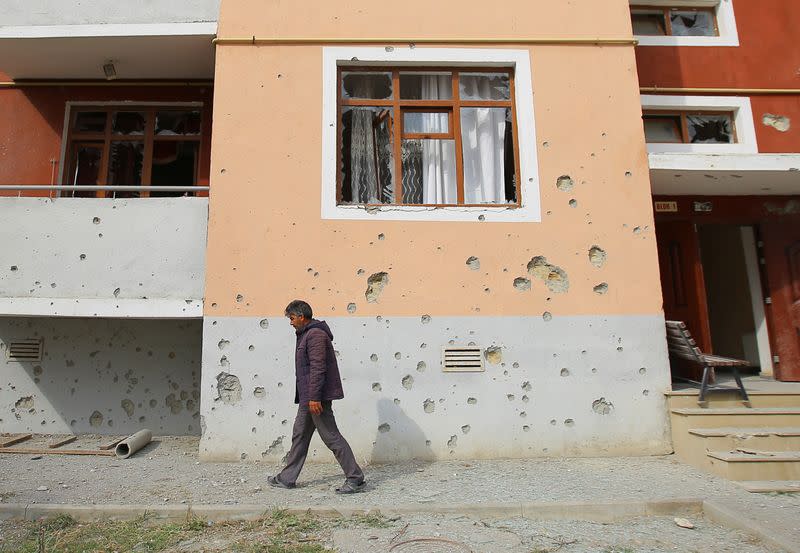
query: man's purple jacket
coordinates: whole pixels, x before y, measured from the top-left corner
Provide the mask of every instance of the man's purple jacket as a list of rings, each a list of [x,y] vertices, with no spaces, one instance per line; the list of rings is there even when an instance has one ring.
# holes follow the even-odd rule
[[[326,322],[312,319],[302,330],[296,332],[297,337],[295,358],[296,366],[296,387],[295,402],[306,406],[309,401],[326,401],[344,398],[342,383],[332,342],[333,335]]]

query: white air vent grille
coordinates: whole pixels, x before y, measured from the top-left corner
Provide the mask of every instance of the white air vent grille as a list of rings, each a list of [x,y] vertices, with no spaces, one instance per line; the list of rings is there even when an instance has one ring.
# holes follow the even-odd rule
[[[482,349],[476,346],[450,346],[443,348],[442,363],[443,371],[448,372],[482,372],[484,369]]]
[[[17,361],[36,362],[42,360],[43,343],[43,339],[26,339],[11,342],[7,350],[7,361]]]

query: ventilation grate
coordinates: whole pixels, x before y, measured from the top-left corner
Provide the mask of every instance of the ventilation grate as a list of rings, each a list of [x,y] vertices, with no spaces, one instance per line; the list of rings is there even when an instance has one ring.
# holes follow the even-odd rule
[[[442,363],[443,371],[448,372],[482,372],[484,368],[482,349],[476,346],[448,346],[443,349]]]
[[[17,361],[36,362],[42,360],[43,343],[43,339],[25,339],[11,342],[7,350],[7,361]]]

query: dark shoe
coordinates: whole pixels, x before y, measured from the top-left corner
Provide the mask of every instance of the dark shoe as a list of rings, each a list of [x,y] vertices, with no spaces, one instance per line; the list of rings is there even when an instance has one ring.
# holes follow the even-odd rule
[[[283,482],[276,476],[271,476],[267,478],[267,480],[270,486],[285,489],[291,489],[295,488],[295,484],[287,484]]]
[[[360,483],[356,483],[347,481],[340,487],[335,489],[336,493],[341,494],[351,494],[358,493],[364,491],[366,482],[364,479]]]

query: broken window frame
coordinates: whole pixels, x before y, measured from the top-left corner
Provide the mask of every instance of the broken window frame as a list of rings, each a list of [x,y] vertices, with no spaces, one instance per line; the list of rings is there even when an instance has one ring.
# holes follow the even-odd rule
[[[643,120],[649,116],[663,116],[680,117],[680,125],[681,141],[677,142],[651,142],[646,139],[646,143],[651,144],[694,144],[690,140],[688,121],[688,117],[693,116],[728,116],[730,119],[731,131],[731,142],[727,143],[724,142],[716,143],[720,145],[730,145],[739,143],[736,126],[736,115],[735,111],[714,111],[706,110],[702,111],[696,110],[673,110],[645,109],[643,112]]]
[[[709,13],[712,19],[714,28],[714,33],[713,37],[720,37],[719,23],[717,15],[717,9],[714,7],[699,7],[675,5],[630,5],[631,20],[635,12],[652,13],[657,12],[661,12],[665,23],[665,35],[636,35],[639,36],[684,36],[682,35],[673,35],[672,23],[670,15],[670,11],[677,11],[704,12]]]
[[[380,207],[393,206],[443,208],[452,207],[474,207],[490,209],[514,209],[522,207],[521,178],[516,100],[515,72],[513,67],[454,66],[391,66],[379,65],[361,66],[339,65],[337,69],[337,86],[336,205],[359,205],[367,207]],[[343,203],[343,176],[340,164],[342,152],[343,109],[348,107],[368,107],[390,109],[393,116],[389,118],[389,128],[392,135],[392,149],[394,169],[394,203]],[[511,124],[515,179],[514,185],[516,201],[504,203],[465,203],[464,173],[461,128],[461,107],[466,108],[505,108],[511,110]],[[455,143],[457,203],[424,204],[403,202],[401,149],[403,139],[452,139]],[[452,92],[451,99],[400,99],[400,77],[400,73],[447,73],[451,74]],[[460,97],[459,75],[463,73],[501,73],[509,75],[509,98],[505,100],[465,100]],[[362,99],[344,98],[342,76],[346,72],[390,73],[392,81],[392,97],[387,99]],[[408,134],[403,131],[404,114],[408,112],[447,112],[449,116],[449,133],[417,134]]]
[[[196,142],[197,153],[192,186],[198,185],[203,146],[203,105],[149,104],[145,105],[120,103],[99,105],[83,104],[72,106],[69,114],[66,151],[64,185],[72,184],[70,176],[75,174],[77,158],[74,154],[78,145],[95,144],[102,149],[101,160],[96,185],[105,187],[108,182],[112,144],[116,142],[134,143],[139,142],[143,143],[143,151],[140,192],[116,192],[112,190],[99,190],[95,192],[61,192],[74,197],[91,197],[102,198],[123,196],[144,198],[150,196],[150,187],[152,180],[154,145],[160,142]],[[195,134],[156,135],[156,117],[159,112],[200,112],[199,131]],[[143,134],[115,134],[113,130],[114,114],[119,112],[139,112],[145,115],[145,125]],[[80,131],[74,130],[78,114],[87,112],[106,114],[104,131],[100,132]],[[174,193],[189,196],[197,196],[206,194],[199,192]]]

